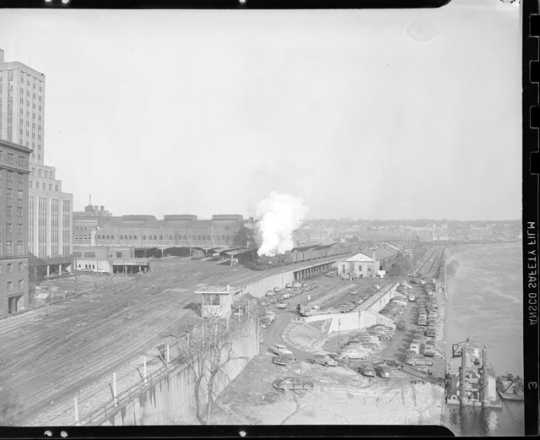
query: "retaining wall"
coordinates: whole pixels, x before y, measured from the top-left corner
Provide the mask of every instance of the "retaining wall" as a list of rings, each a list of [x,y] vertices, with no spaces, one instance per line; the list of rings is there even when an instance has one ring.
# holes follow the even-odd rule
[[[132,399],[124,405],[110,412],[106,420],[100,424],[117,426],[134,425],[199,424],[196,415],[195,390],[195,375],[189,367],[183,365],[173,369],[166,375],[140,392],[138,396]],[[217,375],[214,390],[217,396],[230,382],[240,374],[250,360],[259,353],[259,339],[258,324],[256,319],[250,319],[235,332],[232,341],[232,347],[233,357],[243,357],[247,359],[234,359],[228,362],[223,368],[223,373]],[[205,405],[207,396],[202,396]]]

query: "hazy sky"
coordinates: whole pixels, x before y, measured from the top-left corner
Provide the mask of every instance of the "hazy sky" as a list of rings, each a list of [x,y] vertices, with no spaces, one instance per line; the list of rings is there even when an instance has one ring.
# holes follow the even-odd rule
[[[83,208],[91,192],[94,203],[103,204],[115,214],[141,214],[192,213],[203,217],[216,213],[253,214],[258,201],[274,190],[302,197],[309,208],[309,217],[507,219],[521,216],[521,182],[520,31],[519,8],[493,0],[457,0],[438,10],[290,11],[72,11],[0,10],[0,43],[7,61],[20,61],[46,74],[45,135],[45,161],[56,168],[65,190],[74,193],[75,208]]]

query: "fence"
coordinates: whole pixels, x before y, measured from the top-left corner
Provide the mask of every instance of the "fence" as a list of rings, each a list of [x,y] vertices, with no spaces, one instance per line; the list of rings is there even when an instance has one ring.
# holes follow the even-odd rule
[[[190,360],[186,358],[186,352],[185,348],[189,346],[190,339],[197,328],[180,337],[177,342],[171,348],[171,344],[161,344],[160,355],[163,365],[149,374],[146,367],[146,360],[143,361],[143,373],[140,380],[118,393],[116,372],[112,374],[112,398],[107,402],[84,416],[80,418],[80,410],[78,398],[74,397],[72,412],[75,425],[101,425],[114,419],[119,412],[133,401],[169,378],[173,373],[180,374],[188,368]],[[233,327],[231,331],[231,339],[254,338],[253,345],[258,353],[259,341],[259,325],[256,312],[249,306],[245,318],[235,323],[234,317],[231,319]],[[240,373],[249,360],[256,353],[254,348],[249,354],[249,358],[239,369],[237,364],[230,367],[234,369],[232,376]],[[245,328],[252,326],[255,332],[246,332]],[[239,346],[246,346],[242,342]],[[186,390],[189,394],[193,390]]]

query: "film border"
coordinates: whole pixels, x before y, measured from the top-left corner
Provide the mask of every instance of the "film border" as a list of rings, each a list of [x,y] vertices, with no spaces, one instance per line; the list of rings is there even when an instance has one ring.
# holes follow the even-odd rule
[[[524,373],[525,425],[525,435],[538,435],[538,409],[539,405],[538,394],[538,200],[539,190],[538,173],[533,170],[533,159],[538,157],[538,129],[540,125],[540,119],[538,115],[538,78],[533,78],[532,73],[538,73],[537,69],[539,57],[540,17],[538,13],[538,1],[523,1],[522,8],[522,72],[523,100],[522,104],[523,122],[523,185],[522,189],[523,199],[523,277],[524,281],[523,312]]]
[[[530,276],[535,277],[533,283],[524,282],[523,313],[525,400],[525,435],[538,435],[538,369],[538,194],[538,174],[531,170],[533,154],[538,155],[538,134],[540,126],[540,110],[538,96],[538,78],[533,78],[531,74],[538,73],[539,59],[540,16],[538,2],[534,0],[522,0],[522,16],[523,154],[523,275],[526,282]],[[190,427],[168,426],[122,427],[64,427],[0,428],[0,438],[156,438],[210,437],[215,438],[290,437],[324,437],[331,435],[349,438],[364,437],[443,437],[454,436],[447,428],[436,426],[378,426],[370,425],[292,426],[210,426]],[[236,0],[71,0],[67,5],[58,0],[47,3],[43,0],[1,0],[0,8],[65,9],[279,9],[352,9],[375,8],[431,8],[444,6],[452,0],[248,0],[244,1]],[[534,258],[529,260],[532,250]]]

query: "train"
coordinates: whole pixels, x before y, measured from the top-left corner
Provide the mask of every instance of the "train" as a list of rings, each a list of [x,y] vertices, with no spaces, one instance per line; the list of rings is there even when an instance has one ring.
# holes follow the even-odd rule
[[[330,244],[317,244],[306,246],[297,247],[285,253],[274,256],[259,256],[257,253],[257,248],[250,249],[243,253],[236,256],[239,263],[254,270],[263,270],[275,267],[305,262],[336,256],[346,255],[358,251],[354,245],[342,243],[334,243]]]

